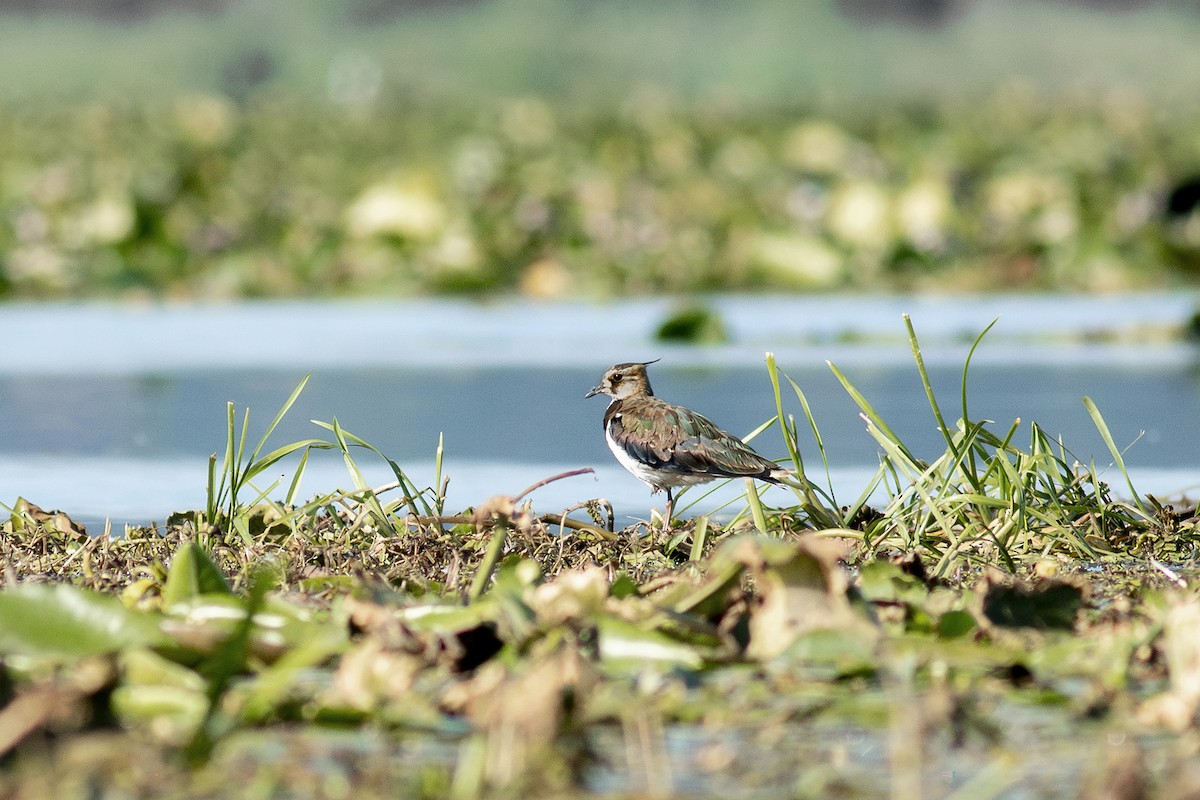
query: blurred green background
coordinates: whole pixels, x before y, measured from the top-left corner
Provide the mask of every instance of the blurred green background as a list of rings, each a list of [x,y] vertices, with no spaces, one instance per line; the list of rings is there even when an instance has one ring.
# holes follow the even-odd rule
[[[1200,271],[1200,5],[1193,1],[807,0],[734,3],[717,0],[424,0],[5,0],[0,7],[0,238],[0,298],[409,296],[513,291],[539,298],[731,291],[1048,289],[1104,292],[1194,285]]]

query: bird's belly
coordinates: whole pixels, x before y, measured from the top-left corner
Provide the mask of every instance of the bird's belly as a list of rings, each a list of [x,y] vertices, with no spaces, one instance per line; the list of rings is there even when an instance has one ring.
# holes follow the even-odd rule
[[[637,478],[647,484],[656,492],[664,489],[701,484],[713,480],[715,476],[702,474],[682,473],[674,470],[654,468],[633,458],[619,445],[607,436],[606,441],[615,458],[623,467]]]

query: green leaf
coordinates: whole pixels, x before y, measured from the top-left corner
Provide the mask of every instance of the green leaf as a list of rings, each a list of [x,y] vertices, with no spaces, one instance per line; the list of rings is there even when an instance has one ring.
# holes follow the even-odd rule
[[[623,599],[637,594],[638,590],[638,585],[629,574],[625,572],[620,572],[614,579],[610,587],[610,596],[617,599]]]
[[[940,638],[947,639],[959,638],[966,635],[976,628],[976,623],[972,614],[964,610],[951,610],[942,615],[938,621],[937,634]]]
[[[208,681],[208,706],[202,722],[185,748],[183,753],[194,766],[203,763],[209,758],[218,740],[233,727],[233,722],[221,702],[223,696],[228,690],[236,673],[243,668],[251,649],[251,638],[255,625],[255,617],[263,605],[271,580],[261,568],[252,574],[249,581],[249,590],[245,599],[245,610],[232,635],[219,645],[200,666],[198,670]]]
[[[198,673],[148,650],[135,648],[123,652],[120,657],[122,681],[112,694],[112,710],[125,727],[140,727],[153,730],[156,738],[181,745],[194,735],[204,717],[208,705],[205,681]]]
[[[807,677],[824,680],[830,680],[860,675],[872,675],[875,669],[874,642],[859,631],[835,629],[817,629],[801,634],[786,651],[784,657],[796,664]]]
[[[203,697],[206,690],[206,684],[203,678],[193,670],[148,649],[130,648],[120,654],[119,659],[122,675],[122,683],[130,687],[141,688],[148,686],[161,686],[175,688],[196,693]]]
[[[739,587],[745,570],[745,565],[737,562],[726,561],[721,569],[712,568],[705,584],[681,597],[673,604],[673,609],[678,613],[684,613],[703,618],[719,616],[728,606],[730,594]]]
[[[257,722],[267,719],[300,684],[313,668],[346,649],[349,643],[344,626],[331,624],[309,626],[312,634],[290,650],[274,664],[260,672],[256,679],[249,685],[242,710],[242,718]]]
[[[0,592],[0,653],[74,660],[93,655],[112,653],[130,646],[155,644],[165,640],[154,619],[126,608],[118,599],[68,585],[24,584]]]
[[[181,687],[165,685],[149,685],[145,686],[120,686],[114,690],[111,701],[114,712],[124,727],[139,727],[153,730],[156,736],[178,744],[186,741],[193,736],[203,721],[208,702],[203,691],[192,691]]]
[[[860,568],[860,590],[868,600],[882,602],[898,602],[916,604],[923,602],[928,594],[928,589],[919,579],[907,574],[898,565],[885,561],[878,560],[865,563]]]
[[[631,622],[614,617],[604,616],[598,622],[599,653],[602,661],[613,666],[627,665],[636,666],[655,663],[672,665],[695,670],[704,664],[703,655],[693,646],[679,641],[657,630],[644,628]]]
[[[231,594],[231,590],[223,575],[204,549],[194,542],[187,542],[178,548],[173,557],[163,592],[164,605],[170,606],[193,599],[204,594]]]

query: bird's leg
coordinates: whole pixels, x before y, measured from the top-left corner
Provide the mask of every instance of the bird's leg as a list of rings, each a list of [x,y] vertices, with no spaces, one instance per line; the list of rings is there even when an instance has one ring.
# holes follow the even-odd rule
[[[671,522],[673,510],[673,501],[672,488],[668,487],[666,489],[667,499],[663,518],[664,531],[669,531],[671,528]]]

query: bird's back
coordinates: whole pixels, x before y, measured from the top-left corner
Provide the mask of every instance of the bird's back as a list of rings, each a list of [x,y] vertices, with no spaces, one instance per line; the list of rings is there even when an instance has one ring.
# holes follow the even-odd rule
[[[740,439],[722,430],[706,417],[685,407],[665,401],[655,396],[637,396],[614,401],[607,409],[604,420],[606,436],[632,459],[656,470],[717,477],[751,477],[776,483],[789,472],[775,463],[762,457]]]

